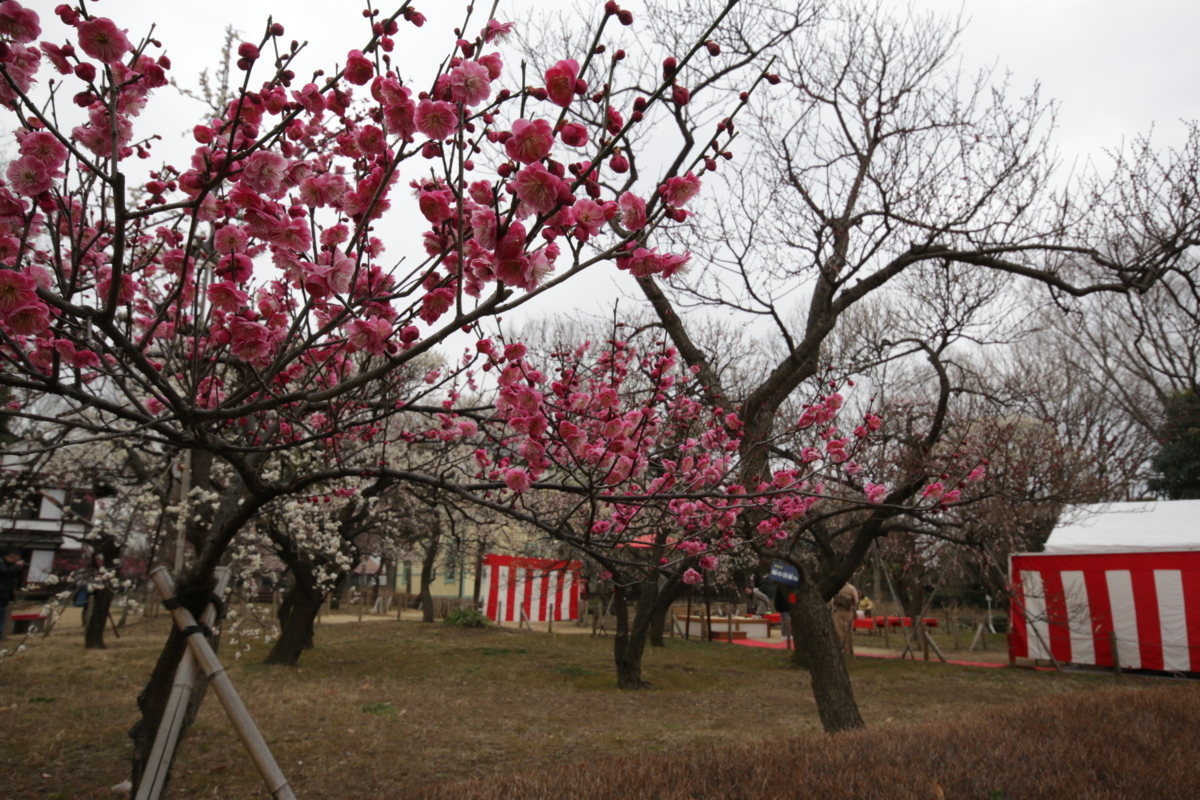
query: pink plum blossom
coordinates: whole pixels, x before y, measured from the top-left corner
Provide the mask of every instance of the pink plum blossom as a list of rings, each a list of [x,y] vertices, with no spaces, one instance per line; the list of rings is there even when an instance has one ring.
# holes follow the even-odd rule
[[[659,190],[660,195],[672,206],[681,207],[698,194],[701,187],[701,180],[690,171],[684,176],[670,178]]]
[[[646,204],[644,200],[630,192],[625,192],[620,197],[618,202],[621,225],[630,232],[640,230],[646,226],[647,222]]]
[[[46,131],[39,131],[29,133],[20,138],[20,144],[19,151],[22,156],[31,156],[41,161],[50,169],[57,169],[65,162],[68,152],[67,148],[52,134]]]
[[[510,35],[513,29],[513,23],[510,22],[502,23],[492,18],[481,32],[485,42],[502,41]]]
[[[214,308],[229,312],[235,312],[239,311],[247,306],[249,297],[247,293],[239,289],[231,281],[223,281],[209,285],[207,293],[208,298]]]
[[[6,174],[9,185],[16,193],[27,196],[35,196],[49,190],[53,184],[53,172],[43,161],[33,156],[27,155],[10,162]]]
[[[887,491],[886,486],[881,484],[867,483],[864,488],[864,492],[868,503],[877,505],[881,503],[886,499]]]
[[[583,147],[587,145],[588,141],[588,131],[586,127],[577,123],[567,123],[562,128],[559,133],[561,139],[563,143],[571,147]]]
[[[687,585],[692,586],[701,584],[704,580],[702,575],[694,569],[689,568],[689,569],[685,571],[682,577],[682,581]]]
[[[386,342],[392,331],[392,326],[390,322],[376,316],[372,316],[365,320],[354,320],[347,325],[347,332],[348,340],[355,348],[366,351],[374,355],[381,355],[385,350]]]
[[[533,120],[517,119],[512,126],[512,135],[505,143],[506,152],[510,158],[527,165],[537,162],[549,155],[553,146],[554,132],[547,120]]]
[[[32,277],[23,272],[19,272],[11,269],[0,269],[0,315],[10,314],[18,308],[36,301],[36,282]]]
[[[418,104],[415,115],[415,125],[417,130],[431,139],[440,140],[450,136],[458,129],[458,115],[457,110],[451,103],[443,101],[436,101],[425,99]]]
[[[504,474],[504,480],[507,487],[511,490],[517,493],[522,493],[528,490],[533,482],[532,477],[527,469],[521,468],[513,468],[507,470]]]
[[[260,150],[251,155],[244,166],[241,176],[241,183],[254,192],[271,195],[281,188],[287,173],[288,165],[287,160],[277,152]]]
[[[41,333],[49,326],[49,309],[41,300],[34,299],[3,315],[3,321],[14,334],[31,336]]]
[[[124,54],[134,49],[124,32],[109,18],[94,18],[80,24],[77,29],[80,48],[90,57],[109,64],[120,61]]]
[[[366,85],[374,75],[374,64],[359,50],[351,50],[348,55],[343,75],[349,83],[360,86]]]
[[[550,100],[555,104],[564,108],[570,106],[575,96],[579,67],[578,62],[573,59],[561,60],[545,72],[546,90]]]
[[[31,9],[22,7],[16,0],[6,0],[0,4],[0,35],[5,35],[9,37],[16,43],[27,43],[36,40],[41,33],[38,14]]]
[[[474,61],[465,61],[450,71],[450,85],[453,99],[469,107],[478,105],[487,100],[491,93],[491,77],[486,66]]]
[[[524,168],[517,174],[514,184],[518,198],[536,213],[548,213],[560,202],[560,196],[567,188],[565,182],[551,173],[540,163],[534,163]]]

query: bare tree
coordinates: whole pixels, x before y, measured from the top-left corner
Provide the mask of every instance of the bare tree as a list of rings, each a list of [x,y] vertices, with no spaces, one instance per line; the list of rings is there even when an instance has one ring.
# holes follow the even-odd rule
[[[1127,152],[1115,152],[1110,172],[1081,174],[1068,186],[1057,183],[1049,137],[1052,108],[1035,95],[1013,101],[990,73],[967,76],[954,67],[957,23],[886,10],[881,4],[845,2],[822,9],[818,23],[801,28],[783,46],[773,68],[781,78],[777,95],[737,129],[749,142],[750,160],[738,173],[720,172],[724,184],[698,212],[686,238],[702,266],[685,278],[640,277],[639,285],[680,354],[698,370],[714,402],[737,401],[746,425],[742,464],[744,484],[770,473],[772,438],[792,420],[784,413],[794,392],[826,378],[826,343],[855,308],[875,296],[875,310],[891,306],[915,285],[933,296],[965,283],[991,285],[997,301],[1024,284],[1064,304],[1095,294],[1146,291],[1171,270],[1187,270],[1186,251],[1197,242],[1198,219],[1193,210],[1200,138],[1195,129],[1181,152],[1158,153],[1144,140]],[[896,520],[935,474],[894,487],[886,504],[855,528],[854,541],[840,556],[803,571],[804,585],[814,587],[812,602],[801,605],[797,627],[821,628],[824,605],[860,566],[872,540],[909,527]],[[733,316],[776,345],[778,357],[762,377],[743,389],[721,383],[685,309],[697,307]],[[845,681],[821,681],[814,666],[814,686],[827,730],[862,724]],[[876,346],[887,349],[900,337],[887,328],[880,330]],[[667,42],[678,28],[673,20],[656,31]],[[945,431],[926,430],[926,453]],[[922,343],[934,356],[943,345],[936,336]],[[978,317],[967,303],[958,330]],[[847,691],[824,696],[818,684],[843,686]],[[821,662],[836,671],[838,658]]]

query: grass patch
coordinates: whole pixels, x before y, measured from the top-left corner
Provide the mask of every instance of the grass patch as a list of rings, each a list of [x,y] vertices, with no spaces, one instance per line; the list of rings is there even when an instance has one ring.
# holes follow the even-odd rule
[[[305,653],[297,668],[264,667],[267,645],[224,647],[219,656],[300,799],[399,798],[466,778],[490,779],[542,770],[573,773],[581,763],[609,764],[638,753],[707,754],[726,751],[739,742],[752,742],[754,753],[770,753],[785,739],[808,736],[820,728],[806,672],[788,667],[785,652],[671,639],[666,649],[648,649],[643,666],[650,690],[626,694],[615,689],[611,638],[388,621],[318,626],[315,649]],[[126,780],[129,752],[125,732],[137,718],[135,701],[165,638],[168,623],[163,617],[128,628],[103,651],[84,651],[80,631],[63,630],[0,663],[0,685],[12,688],[0,700],[0,763],[22,765],[5,775],[4,797],[33,798],[60,792],[71,798],[113,800],[109,787]],[[1112,677],[1000,669],[983,669],[861,658],[850,663],[851,674],[869,731],[931,721],[936,727],[1010,704],[1112,687]],[[172,797],[265,797],[261,782],[211,692],[182,746],[172,784]],[[1028,796],[996,783],[968,796],[982,800],[997,789],[1011,800]],[[1123,686],[1162,685],[1149,679],[1124,678]],[[1171,690],[1183,697],[1192,687],[1174,684]],[[933,797],[925,793],[896,793],[892,797]],[[1048,735],[1035,728],[1029,741],[1040,741]]]
[[[771,743],[769,747],[741,742],[713,750],[690,748],[659,756],[645,752],[577,765],[572,770],[555,770],[457,782],[406,796],[415,800],[553,800],[564,797],[594,800],[655,800],[666,797],[717,800],[760,800],[764,798],[820,798],[824,800],[895,800],[899,798],[969,798],[982,800],[1084,798],[1091,800],[1192,800],[1200,777],[1200,765],[1195,758],[1200,714],[1200,687],[1193,685],[1067,694],[990,710],[958,720],[887,726],[829,736],[816,733]]]
[[[572,665],[563,665],[555,668],[555,672],[562,675],[570,677],[599,677],[601,673],[581,667]]]

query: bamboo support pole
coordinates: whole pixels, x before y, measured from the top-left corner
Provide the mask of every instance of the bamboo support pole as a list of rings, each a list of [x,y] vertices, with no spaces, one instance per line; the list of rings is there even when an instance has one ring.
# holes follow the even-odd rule
[[[194,691],[197,674],[196,660],[189,649],[185,651],[176,672],[173,687],[139,786],[135,800],[157,800],[162,794],[191,696]],[[232,573],[227,567],[216,569],[217,585],[214,593],[219,597],[223,596]],[[217,609],[210,603],[202,616],[203,624],[211,626],[216,620]]]
[[[946,663],[947,661],[942,651],[933,638],[927,627],[924,631],[925,638],[927,642],[933,649],[942,663]],[[926,649],[926,660],[928,660],[928,649]]]
[[[295,800],[294,794],[261,734],[239,696],[228,675],[204,636],[192,635],[187,637],[189,649],[204,672],[239,736],[263,778],[272,796],[278,800]],[[165,567],[158,567],[150,573],[163,598],[170,598],[175,596],[174,583]],[[186,608],[181,607],[171,610],[175,624],[183,630],[196,625],[194,617]]]
[[[980,622],[977,627],[975,635],[969,649],[970,651],[974,651],[981,641],[982,641],[983,648],[986,652],[987,648],[985,630],[986,626],[985,623]]]

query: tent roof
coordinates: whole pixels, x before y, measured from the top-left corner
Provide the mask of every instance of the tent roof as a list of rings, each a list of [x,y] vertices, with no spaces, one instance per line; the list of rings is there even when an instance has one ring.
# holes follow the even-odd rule
[[[1059,554],[1200,550],[1200,500],[1179,500],[1086,505],[1068,511],[1047,540],[1044,553]]]

